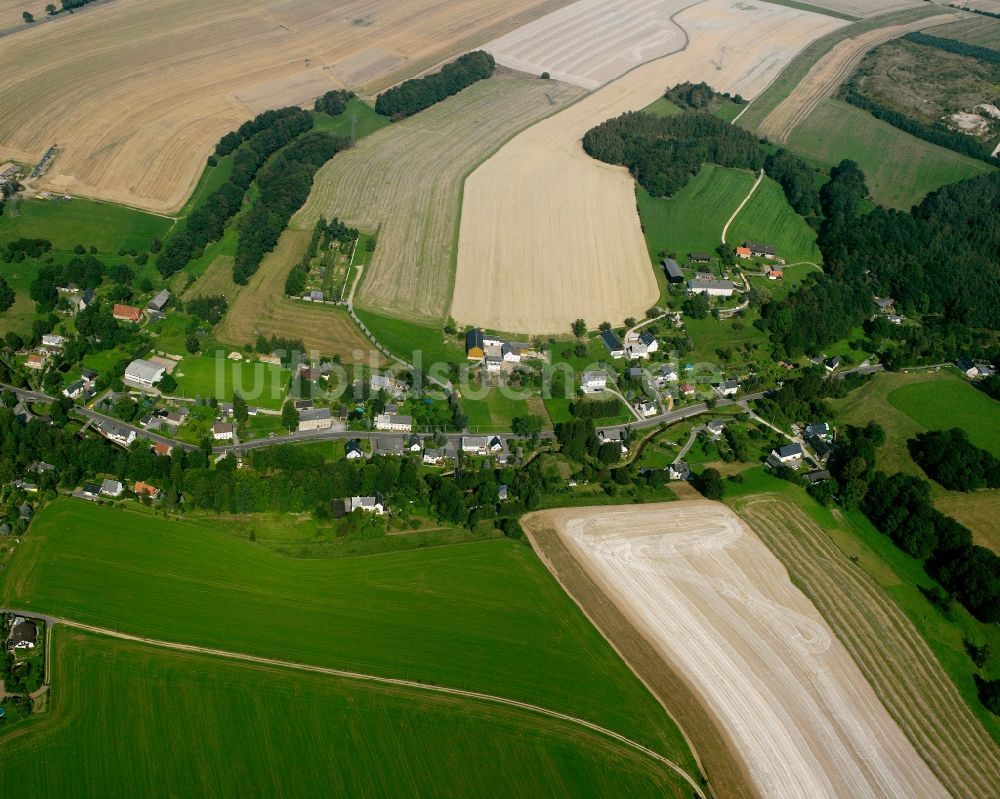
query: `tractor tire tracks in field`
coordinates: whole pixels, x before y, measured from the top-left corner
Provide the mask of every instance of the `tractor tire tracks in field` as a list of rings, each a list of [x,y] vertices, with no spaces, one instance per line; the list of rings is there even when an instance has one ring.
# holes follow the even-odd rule
[[[656,761],[683,779],[700,799],[707,799],[701,787],[681,766],[655,751],[623,735],[581,718],[540,706],[496,695],[403,679],[293,662],[182,643],[158,640],[26,610],[4,610],[4,612],[44,619],[48,625],[60,624],[72,629],[135,643],[198,655],[204,655],[266,666],[331,676],[336,678],[428,692],[504,706],[540,715],[583,728],[620,744]]]
[[[855,565],[822,528],[788,500],[774,495],[763,495],[736,502],[735,507],[788,570],[794,582],[809,597],[854,658],[883,703],[926,763],[955,797],[993,797],[1000,782],[1000,750],[976,718],[918,630],[899,607],[859,566]]]

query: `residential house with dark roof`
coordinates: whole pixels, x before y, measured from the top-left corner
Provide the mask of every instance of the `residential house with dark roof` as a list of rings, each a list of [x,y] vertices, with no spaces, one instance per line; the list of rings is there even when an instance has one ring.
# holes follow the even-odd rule
[[[612,331],[608,330],[601,333],[602,340],[609,353],[613,359],[620,359],[625,357],[626,353],[625,347],[616,334]]]

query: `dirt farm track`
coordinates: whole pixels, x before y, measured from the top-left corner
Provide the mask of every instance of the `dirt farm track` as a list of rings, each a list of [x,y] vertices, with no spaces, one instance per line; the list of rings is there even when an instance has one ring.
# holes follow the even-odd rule
[[[205,160],[220,136],[263,109],[305,102],[330,89],[346,86],[365,94],[374,93],[566,4],[566,0],[356,0],[341,3],[324,0],[116,0],[70,18],[19,31],[0,39],[0,162],[12,158],[34,164],[53,143],[61,149],[40,187],[108,200],[167,214],[179,208],[191,193]],[[10,10],[10,25],[20,22],[20,11]]]
[[[659,654],[667,667],[681,674],[725,733],[738,760],[743,762],[758,796],[810,799],[829,797],[943,797],[947,792],[879,700],[854,660],[809,600],[791,582],[784,567],[745,523],[724,505],[701,500],[624,508],[583,508],[541,512],[525,518],[527,529],[554,528],[565,548]],[[725,795],[724,784],[712,784]]]

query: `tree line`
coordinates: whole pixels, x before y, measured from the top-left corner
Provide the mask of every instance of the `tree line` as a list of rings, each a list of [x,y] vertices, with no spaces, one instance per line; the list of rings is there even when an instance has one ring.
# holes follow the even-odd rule
[[[1000,621],[1000,558],[990,550],[972,543],[971,532],[961,524],[937,510],[930,500],[930,483],[917,477],[897,473],[890,475],[875,469],[877,449],[885,442],[885,433],[878,424],[872,422],[864,428],[848,426],[839,433],[837,445],[829,463],[835,483],[809,491],[828,504],[833,494],[846,509],[860,508],[881,533],[885,534],[901,549],[924,563],[925,572],[956,597],[978,620],[988,623]]]
[[[324,113],[330,116],[338,116],[346,110],[348,102],[356,96],[354,92],[345,90],[332,90],[317,98],[314,104],[314,111]]]
[[[706,82],[697,83],[683,82],[668,89],[665,93],[665,98],[676,105],[694,110],[700,110],[709,108],[717,98],[723,98],[741,105],[747,102],[740,94],[732,95],[727,92],[722,93],[718,92]]]
[[[973,158],[984,161],[994,166],[1000,166],[1000,159],[992,155],[993,148],[985,141],[953,129],[939,121],[930,124],[912,118],[862,93],[852,80],[843,87],[841,95],[845,101],[871,114],[875,117],[913,136]]]
[[[262,114],[221,139],[216,152],[233,153],[233,170],[228,180],[193,210],[179,230],[167,242],[157,260],[157,269],[165,278],[177,272],[202,253],[206,245],[221,238],[229,221],[241,208],[247,190],[268,158],[299,136],[312,128],[314,119],[309,112],[298,108],[287,108]]]
[[[908,34],[902,38],[917,44],[936,48],[954,54],[970,57],[993,64],[1000,64],[1000,51],[994,49],[927,34],[919,31],[915,31]]]
[[[349,145],[348,140],[315,131],[303,135],[279,151],[257,174],[259,195],[252,207],[240,222],[233,274],[235,283],[245,285],[258,268],[265,254],[272,250],[294,214],[308,198],[316,171],[335,154]]]
[[[415,114],[455,94],[476,82],[491,77],[495,68],[495,61],[492,55],[484,51],[476,51],[464,55],[446,65],[438,72],[419,78],[410,79],[376,97],[375,110],[378,114],[389,117],[395,121]]]
[[[1000,488],[1000,460],[991,453],[972,444],[963,430],[958,427],[945,431],[934,431],[919,433],[908,442],[909,451],[915,462],[934,480],[947,489],[968,492],[984,488]]]
[[[653,196],[668,198],[684,187],[706,162],[733,168],[759,170],[764,164],[765,154],[753,135],[708,113],[694,111],[669,117],[660,117],[644,112],[626,112],[591,129],[583,136],[583,148],[590,156],[607,163],[626,166],[637,181]]]

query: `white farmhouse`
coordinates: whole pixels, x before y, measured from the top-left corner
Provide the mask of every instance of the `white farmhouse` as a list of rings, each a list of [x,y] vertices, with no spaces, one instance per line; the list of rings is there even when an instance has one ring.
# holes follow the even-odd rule
[[[384,515],[386,511],[384,502],[378,496],[355,496],[344,501],[345,512],[350,513],[356,510],[361,510],[378,515]]]
[[[404,432],[410,432],[412,429],[412,416],[383,413],[375,417],[375,429],[381,431]]]
[[[688,293],[695,294],[703,293],[709,296],[720,297],[728,297],[732,296],[735,287],[733,282],[729,280],[719,280],[703,278],[699,278],[688,281]]]
[[[584,393],[598,393],[605,390],[607,386],[607,374],[603,371],[595,370],[584,372],[581,379],[581,388]]]

